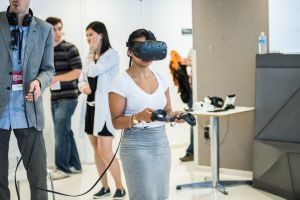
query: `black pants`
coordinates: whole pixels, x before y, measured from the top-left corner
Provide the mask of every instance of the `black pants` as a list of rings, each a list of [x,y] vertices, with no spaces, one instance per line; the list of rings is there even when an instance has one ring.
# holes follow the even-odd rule
[[[23,162],[24,166],[27,171],[28,180],[30,184],[31,194],[31,200],[47,200],[48,196],[46,192],[40,191],[31,186],[37,186],[43,188],[47,188],[47,180],[46,178],[47,174],[46,155],[45,144],[43,135],[42,131],[39,131],[34,128],[28,129],[17,129],[13,130],[15,135],[17,139],[18,147],[20,151],[23,158]],[[9,171],[8,157],[9,143],[11,131],[9,130],[0,129],[0,200],[10,200],[10,192],[8,186],[8,169]],[[29,164],[28,161],[31,149],[33,145],[34,147]],[[35,144],[33,143],[36,136]]]
[[[195,127],[191,126],[190,127],[190,143],[186,151],[186,154],[189,155],[193,155],[194,153],[194,130],[193,128]],[[191,111],[193,107],[193,100],[191,97],[190,100],[187,102],[189,110]]]

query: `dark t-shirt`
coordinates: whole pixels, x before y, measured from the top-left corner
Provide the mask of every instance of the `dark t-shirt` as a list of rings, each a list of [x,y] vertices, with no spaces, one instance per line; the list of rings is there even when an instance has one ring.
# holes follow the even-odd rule
[[[177,71],[177,77],[179,85],[179,90],[180,96],[183,102],[186,103],[190,102],[192,99],[192,90],[191,86],[189,82],[189,77],[186,68],[188,66],[180,64],[180,66]]]
[[[61,43],[54,48],[54,67],[55,65],[56,74],[54,75],[60,75],[71,71],[74,69],[80,69],[82,68],[82,64],[78,50],[74,45],[65,41],[62,41]],[[76,80],[60,82],[61,86],[61,90],[51,90],[51,100],[54,101],[60,99],[75,99],[78,97],[79,93],[78,86],[77,87],[78,82],[78,78]]]

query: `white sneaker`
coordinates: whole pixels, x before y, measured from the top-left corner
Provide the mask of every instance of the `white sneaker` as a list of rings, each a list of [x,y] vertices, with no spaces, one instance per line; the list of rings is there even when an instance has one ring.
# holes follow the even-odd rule
[[[78,174],[82,173],[82,170],[78,170],[74,167],[70,167],[70,172],[71,170],[70,174]]]
[[[51,171],[51,175],[53,180],[57,180],[69,177],[70,176],[66,173],[60,170],[56,170],[52,172]]]

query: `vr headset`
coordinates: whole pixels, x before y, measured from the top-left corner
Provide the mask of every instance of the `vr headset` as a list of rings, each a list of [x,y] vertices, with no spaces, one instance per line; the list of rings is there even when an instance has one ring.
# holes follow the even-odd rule
[[[132,42],[132,44],[131,45],[128,41],[127,43],[127,47],[132,51],[135,56],[145,61],[156,60],[162,60],[166,57],[167,53],[167,46],[165,42],[159,41],[146,40],[145,42]]]
[[[131,41],[127,41],[126,45],[130,51],[132,51],[135,56],[143,60],[143,61],[158,60],[162,60],[166,57],[167,53],[167,46],[165,42],[161,41],[156,41],[156,39],[153,33],[152,32],[145,29],[140,29],[140,31],[146,36],[146,40],[145,42]]]

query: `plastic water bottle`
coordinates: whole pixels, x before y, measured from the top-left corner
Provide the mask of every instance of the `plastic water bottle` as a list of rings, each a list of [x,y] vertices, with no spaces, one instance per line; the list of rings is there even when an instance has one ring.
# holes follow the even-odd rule
[[[259,54],[266,54],[267,52],[267,40],[266,36],[264,32],[261,32],[261,33],[259,37],[258,48],[259,46]]]

